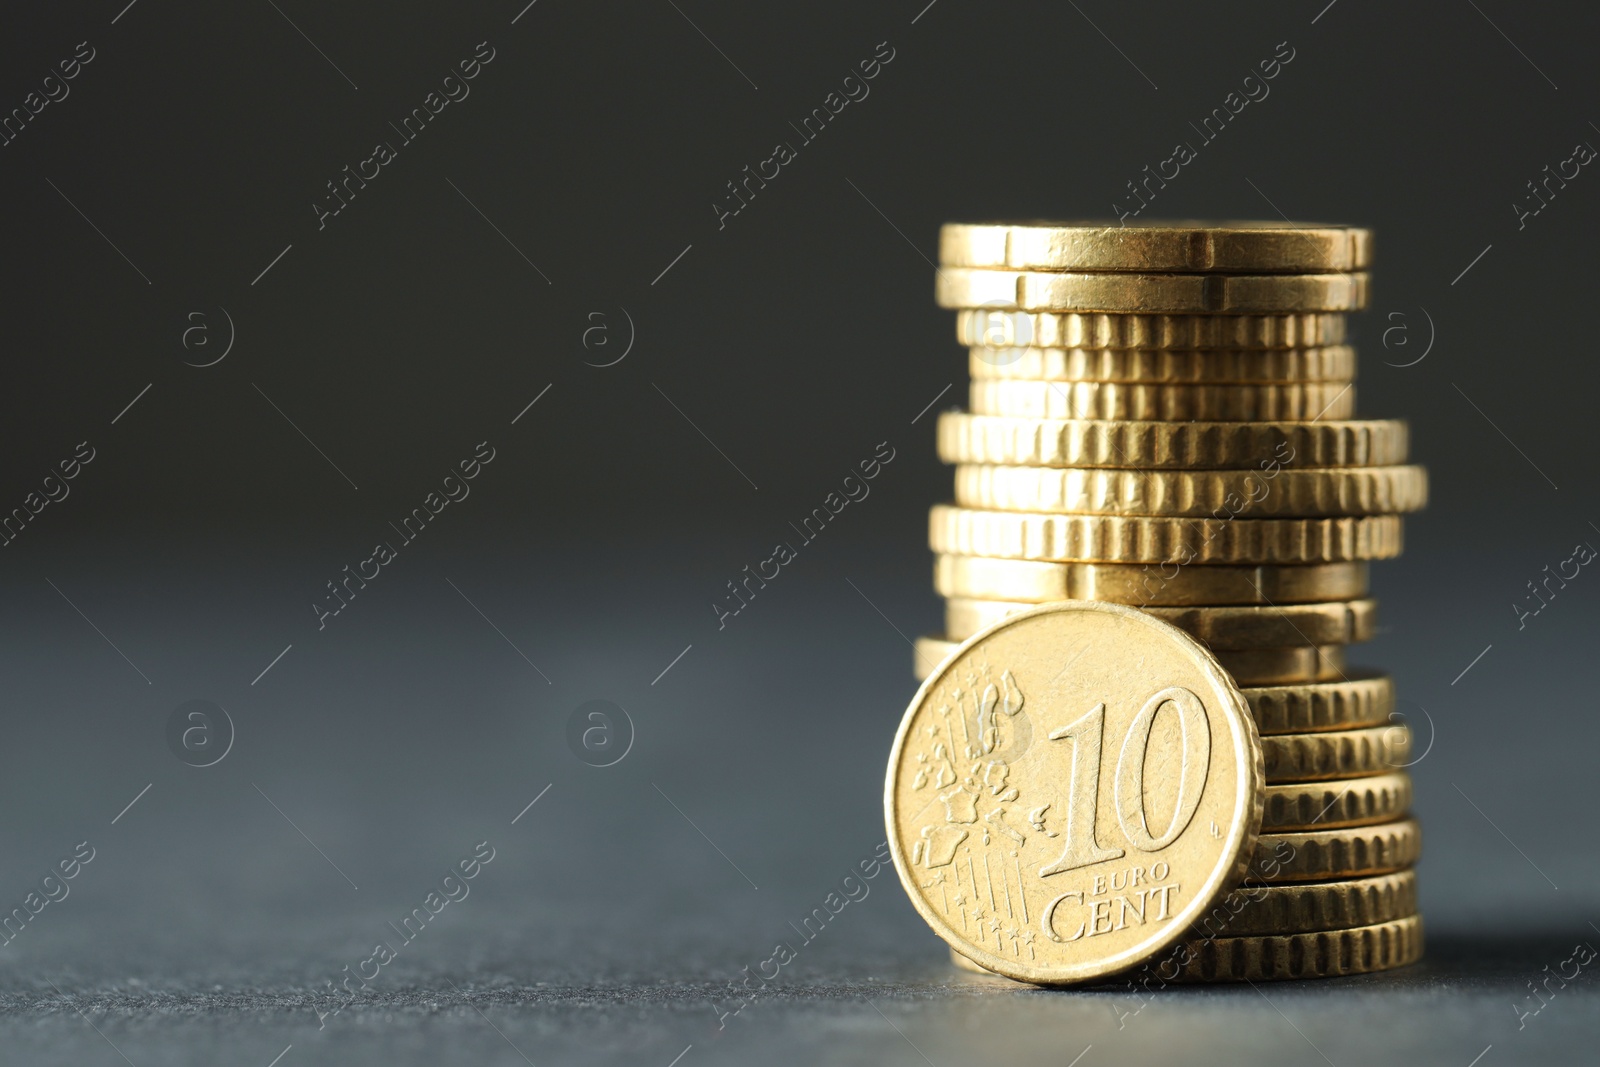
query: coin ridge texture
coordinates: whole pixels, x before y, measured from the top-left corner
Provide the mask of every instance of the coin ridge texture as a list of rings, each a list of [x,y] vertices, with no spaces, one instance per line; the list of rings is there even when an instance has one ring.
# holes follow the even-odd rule
[[[1175,384],[1078,381],[1067,382],[1003,379],[977,379],[969,384],[969,410],[975,414],[1020,418],[1094,420],[1185,421],[1275,421],[1308,420],[1324,416],[1344,420],[1355,412],[1356,394],[1351,382],[1298,382],[1259,384]]]
[[[1249,876],[1268,882],[1290,882],[1338,879],[1392,872],[1412,866],[1421,854],[1421,830],[1416,820],[1408,818],[1385,824],[1337,829],[1302,831],[1279,831],[1259,836]]]
[[[1015,511],[1210,517],[1329,517],[1404,513],[1422,509],[1427,501],[1427,477],[1423,467],[1411,465],[1354,468],[1194,471],[1096,470],[964,464],[955,467],[955,499],[959,505],[973,508]]]
[[[1010,417],[953,411],[940,414],[936,431],[939,458],[946,463],[1193,470],[1237,469],[1382,467],[1403,464],[1408,456],[1408,425],[1402,420],[1364,420],[1332,419],[1307,422],[1111,420]]]
[[[1264,649],[1232,650],[1212,650],[1217,661],[1247,693],[1255,686],[1294,686],[1324,683],[1346,678],[1347,672],[1342,645],[1323,645]],[[920,681],[925,679],[962,643],[940,636],[923,636],[914,641],[913,675]]]
[[[1376,672],[1331,682],[1253,687],[1244,690],[1262,735],[1321,731],[1373,726],[1393,721],[1395,702],[1394,684],[1390,676]]]
[[[1348,316],[1338,312],[1294,312],[1223,316],[1199,314],[1121,314],[1113,312],[1027,312],[988,307],[957,311],[957,338],[962,345],[1108,348],[1225,349],[1239,348],[1274,349],[1323,346],[1344,343],[1348,334]]]
[[[939,306],[956,309],[992,308],[1037,311],[1098,311],[1128,313],[1196,313],[1225,314],[1355,310],[1367,305],[1369,277],[1365,272],[1308,274],[1204,275],[1173,273],[1016,271],[982,268],[948,267],[937,271],[935,293]]]
[[[1404,520],[1393,515],[1296,519],[1226,519],[1056,514],[973,509],[941,504],[930,509],[929,547],[937,553],[1062,562],[1156,563],[1182,560],[1205,564],[1293,564],[1388,559],[1400,554]]]
[[[1091,271],[1125,270],[1225,273],[1350,271],[1371,265],[1372,231],[1363,228],[1312,224],[1232,222],[1206,223],[1129,223],[1125,220],[1115,225],[1093,223],[1071,224],[1035,222],[948,223],[941,227],[939,247],[941,265],[1032,270]]]
[[[1264,799],[1263,832],[1306,831],[1381,824],[1401,818],[1408,810],[1413,796],[1410,775],[1402,770],[1370,776],[1326,781],[1268,784]]]
[[[1210,654],[1195,639],[1141,612],[1111,604],[1069,602],[1010,617],[966,644],[923,682],[897,730],[885,782],[885,809],[892,859],[915,908],[947,943],[1008,978],[1047,984],[1088,981],[1135,966],[1180,939],[1189,925],[1234,886],[1252,856],[1263,788],[1256,735],[1244,699]]]
[[[1321,382],[1353,380],[1357,369],[1355,348],[1345,345],[1315,348],[1202,350],[1017,347],[970,346],[969,351],[969,376],[973,379],[1196,384]]]
[[[1399,769],[1407,765],[1411,749],[1411,733],[1408,727],[1397,723],[1385,726],[1299,734],[1277,734],[1261,738],[1267,782],[1271,783],[1316,781],[1362,777]]]

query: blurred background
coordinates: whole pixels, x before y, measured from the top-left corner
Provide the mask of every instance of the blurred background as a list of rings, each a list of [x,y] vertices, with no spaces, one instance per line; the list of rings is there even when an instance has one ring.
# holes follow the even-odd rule
[[[1584,171],[1541,204],[1527,185],[1600,138],[1592,46],[1600,15],[1580,5],[1175,4],[898,2],[771,8],[712,1],[209,5],[102,0],[9,11],[0,40],[8,373],[0,513],[25,508],[0,551],[4,747],[0,747],[0,911],[24,906],[44,875],[86,841],[94,858],[0,950],[0,1043],[12,1063],[599,1063],[1079,1061],[1326,1059],[1335,1063],[1588,1062],[1600,1004],[1585,973],[1536,1003],[1530,988],[1600,930],[1596,691],[1600,580],[1581,575],[1532,618],[1527,586],[1599,536],[1592,297],[1600,180]],[[1412,768],[1427,842],[1420,877],[1431,948],[1420,968],[1366,979],[1161,994],[1049,993],[958,976],[888,871],[750,1002],[733,990],[883,837],[880,788],[890,739],[913,686],[908,639],[941,628],[926,546],[926,508],[951,494],[933,447],[934,412],[961,401],[966,363],[931,289],[939,223],[1002,217],[1099,217],[1284,41],[1294,60],[1151,204],[1144,217],[1302,219],[1372,226],[1378,237],[1372,308],[1355,318],[1363,415],[1410,418],[1433,504],[1408,522],[1406,556],[1373,568],[1385,629],[1356,659],[1393,670],[1425,756]],[[880,444],[893,452],[878,479],[736,617],[711,606]],[[330,994],[480,841],[494,852],[469,886],[334,1016]],[[742,207],[729,190],[863,61],[878,58],[871,86]],[[568,739],[576,709],[599,699],[618,747],[611,766],[585,764]],[[174,711],[197,699],[204,713],[202,745],[171,743]],[[375,578],[330,592],[382,542],[395,550]],[[478,456],[469,496],[441,505],[445,477]]]

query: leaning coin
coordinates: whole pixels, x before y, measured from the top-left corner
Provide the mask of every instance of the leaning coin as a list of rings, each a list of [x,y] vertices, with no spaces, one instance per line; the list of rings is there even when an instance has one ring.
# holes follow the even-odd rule
[[[1175,942],[1236,883],[1252,850],[1262,794],[1258,743],[1243,698],[1213,657],[1195,639],[1144,613],[1110,604],[1071,601],[1008,618],[965,643],[924,682],[902,720],[889,761],[884,802],[891,853],[902,883],[919,913],[948,945],[1009,978],[1044,984],[1082,983],[1134,967]]]

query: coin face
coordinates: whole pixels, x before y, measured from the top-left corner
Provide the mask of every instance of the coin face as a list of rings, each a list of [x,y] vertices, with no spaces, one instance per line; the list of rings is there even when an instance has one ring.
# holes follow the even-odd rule
[[[1261,751],[1247,704],[1230,678],[1201,644],[1173,626],[1133,609],[1109,603],[1069,601],[1008,617],[964,643],[925,680],[903,718],[890,756],[885,797],[889,840],[896,868],[915,907],[945,942],[986,968],[1022,981],[1058,985],[1100,978],[1137,965],[1174,942],[1241,877],[1255,844],[1264,793]]]

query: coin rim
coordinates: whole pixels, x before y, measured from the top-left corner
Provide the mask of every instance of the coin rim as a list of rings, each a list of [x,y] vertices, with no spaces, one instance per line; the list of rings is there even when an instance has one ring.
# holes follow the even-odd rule
[[[1229,726],[1234,757],[1241,777],[1221,861],[1214,867],[1190,901],[1159,934],[1110,957],[1067,968],[1034,968],[973,946],[985,966],[999,974],[1035,984],[1058,985],[1079,983],[1107,977],[1134,968],[1182,939],[1197,915],[1210,909],[1239,882],[1252,861],[1263,812],[1265,787],[1263,758],[1251,711],[1238,687],[1205,646],[1175,626],[1130,607],[1101,601],[1057,601],[1001,620],[967,639],[921,683],[902,717],[892,745],[885,782],[884,805],[888,843],[897,875],[915,910],[950,948],[967,942],[924,901],[909,872],[897,824],[896,781],[911,723],[933,689],[943,682],[950,668],[972,647],[1001,630],[1026,623],[1039,616],[1084,611],[1123,616],[1174,641],[1191,654],[1220,701],[1220,712]]]

